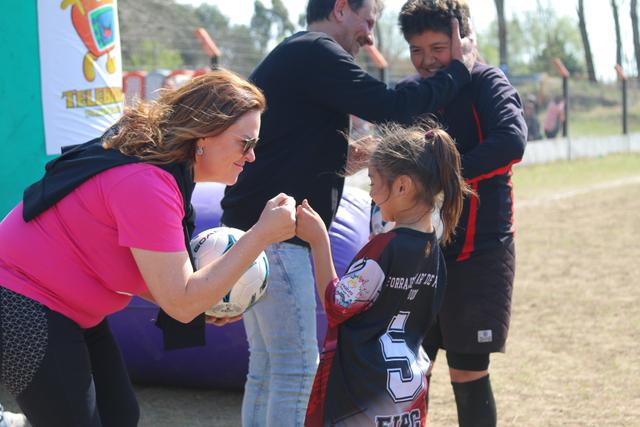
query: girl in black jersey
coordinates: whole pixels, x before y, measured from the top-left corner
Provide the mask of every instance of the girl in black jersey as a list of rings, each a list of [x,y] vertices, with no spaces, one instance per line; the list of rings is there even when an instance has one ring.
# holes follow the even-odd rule
[[[297,211],[297,236],[311,245],[317,288],[323,302],[329,325],[307,412],[305,426],[398,426],[424,426],[426,418],[425,397],[427,386],[425,374],[431,364],[421,346],[424,333],[433,322],[442,298],[446,281],[444,262],[433,227],[431,215],[438,197],[443,197],[441,215],[444,225],[443,241],[449,241],[461,211],[464,197],[471,191],[461,177],[459,155],[451,138],[445,131],[429,123],[408,128],[392,124],[382,129],[379,145],[369,161],[372,200],[380,207],[383,219],[395,222],[396,227],[389,232],[378,235],[361,249],[342,278],[337,277],[331,258],[329,240],[323,220],[304,199]]]

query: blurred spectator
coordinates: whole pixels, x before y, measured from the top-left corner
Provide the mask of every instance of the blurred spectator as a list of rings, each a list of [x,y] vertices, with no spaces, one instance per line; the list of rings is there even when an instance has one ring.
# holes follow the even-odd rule
[[[557,96],[549,102],[545,115],[544,124],[544,131],[547,138],[555,138],[561,126],[565,120],[565,115],[564,111],[565,105],[564,99],[560,96]]]
[[[539,120],[537,114],[537,105],[534,98],[528,97],[524,104],[524,115],[528,130],[527,141],[543,139],[540,131],[540,125]]]

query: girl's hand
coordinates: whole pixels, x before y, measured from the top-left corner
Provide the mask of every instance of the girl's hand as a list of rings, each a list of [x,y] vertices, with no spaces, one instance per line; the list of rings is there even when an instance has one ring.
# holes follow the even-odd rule
[[[252,229],[261,239],[264,243],[266,248],[270,244],[290,239],[295,236],[296,220],[296,215],[295,200],[291,197],[283,193],[281,193],[268,201],[261,214],[259,219]]]
[[[317,212],[316,213],[309,204],[307,198],[297,207],[296,224],[296,236],[312,245],[327,236],[327,231],[324,222]]]
[[[229,323],[232,323],[238,321],[242,319],[242,315],[233,317],[221,318],[216,317],[207,315],[205,313],[205,322],[208,324],[212,324],[219,327],[223,326]]]

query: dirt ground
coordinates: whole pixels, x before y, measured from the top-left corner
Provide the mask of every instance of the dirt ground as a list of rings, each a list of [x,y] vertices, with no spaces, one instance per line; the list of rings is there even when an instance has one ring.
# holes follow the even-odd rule
[[[640,310],[637,305],[640,288],[640,180],[627,180],[555,197],[536,196],[536,200],[518,200],[516,215],[517,233],[517,267],[511,330],[506,354],[492,357],[491,374],[498,410],[499,426],[637,426],[640,419]],[[137,386],[142,412],[141,426],[157,427],[192,426],[240,426],[241,393]],[[457,426],[454,402],[443,356],[436,366],[432,383],[430,412],[428,422],[430,426]],[[0,402],[15,410],[15,404],[5,391],[0,391]]]
[[[518,202],[516,213],[517,235],[516,239],[517,265],[511,328],[506,354],[492,357],[491,375],[498,408],[499,426],[637,426],[640,419],[640,368],[637,361],[640,350],[640,311],[637,305],[640,280],[640,181],[626,180],[608,188],[604,186],[588,191],[566,193],[566,197],[546,197]],[[432,403],[428,421],[430,426],[456,426],[455,406],[444,362],[436,365],[432,387]]]

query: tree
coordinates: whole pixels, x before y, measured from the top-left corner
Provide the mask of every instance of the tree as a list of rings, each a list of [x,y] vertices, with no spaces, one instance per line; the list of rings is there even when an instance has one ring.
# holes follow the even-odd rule
[[[633,40],[634,49],[637,71],[637,77],[640,81],[640,34],[638,24],[638,9],[637,0],[631,0],[630,7],[631,20],[632,24]]]
[[[508,66],[509,64],[508,58],[507,41],[507,25],[505,17],[504,4],[504,0],[494,0],[496,8],[497,15],[498,29],[499,53],[500,66]]]
[[[183,62],[179,52],[165,46],[161,43],[147,39],[145,39],[136,50],[132,51],[127,61],[125,69],[150,71],[160,69],[179,69]]]
[[[214,40],[223,38],[229,30],[229,18],[223,15],[217,6],[203,3],[195,9],[195,13],[202,25]]]
[[[234,71],[246,77],[247,78],[264,56],[264,52],[260,51],[254,42],[254,36],[251,29],[245,25],[237,25],[230,28],[228,36],[228,40],[224,45],[226,48],[223,54],[221,65]]]
[[[201,25],[191,6],[180,5],[164,0],[120,0],[118,4],[123,63],[126,69],[155,67],[154,63],[173,68],[179,68],[185,66],[194,67],[203,65],[208,63],[208,59],[193,34],[193,30]],[[181,60],[174,61],[176,52]],[[146,64],[139,63],[147,60],[152,62]]]
[[[388,75],[388,79],[392,81],[396,81],[414,73],[415,71],[409,59],[409,49],[407,43],[398,27],[398,17],[397,12],[388,10],[383,10],[376,24],[375,29],[376,45],[386,60],[388,64],[393,64],[389,71],[393,72],[393,75]]]
[[[256,45],[251,29],[245,25],[230,25],[229,18],[222,14],[217,6],[210,5],[202,3],[196,10],[196,14],[205,28],[221,51],[220,66],[234,71],[247,77],[262,58],[264,54]]]
[[[281,0],[272,0],[272,8],[268,9],[260,0],[255,0],[254,5],[254,14],[251,20],[251,30],[255,37],[258,49],[266,55],[269,42],[273,40],[279,41],[286,36],[292,33],[295,29],[289,18],[287,10]]]
[[[611,0],[611,5],[614,19],[616,38],[616,64],[622,65],[622,43],[619,20],[617,0]]]
[[[593,58],[587,31],[585,18],[583,0],[578,0],[578,7],[577,11],[579,20],[579,26],[584,50],[586,67],[589,80],[592,82],[597,82],[597,80],[594,67]]]
[[[574,19],[566,16],[559,17],[554,9],[549,6],[543,7],[539,1],[536,11],[527,11],[519,16],[514,16],[506,23],[509,34],[509,69],[512,74],[524,74],[544,72],[555,73],[555,69],[551,62],[554,57],[560,57],[570,72],[578,74],[584,72],[584,65],[581,58],[575,54],[582,48],[578,26]],[[495,19],[484,32],[477,34],[479,50],[485,61],[495,65],[499,60],[499,53],[496,48],[499,44],[497,38],[498,33],[497,28],[498,24]]]

